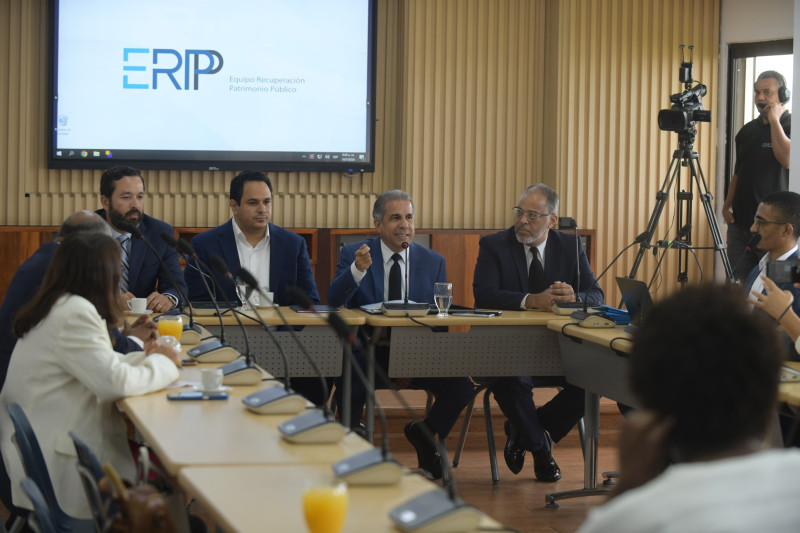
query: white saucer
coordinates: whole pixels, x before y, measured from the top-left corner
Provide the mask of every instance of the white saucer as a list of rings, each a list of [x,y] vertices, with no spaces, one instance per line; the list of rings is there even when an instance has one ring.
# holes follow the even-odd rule
[[[278,305],[276,304],[260,304],[255,306],[258,309],[268,309],[276,307],[278,307]]]
[[[220,388],[212,390],[207,390],[201,387],[203,385],[193,385],[192,388],[196,391],[206,393],[216,393],[228,391],[232,390],[231,386],[222,385]]]
[[[153,310],[149,310],[149,309],[142,312],[135,312],[131,310],[126,311],[127,314],[136,315],[148,315],[153,313]]]

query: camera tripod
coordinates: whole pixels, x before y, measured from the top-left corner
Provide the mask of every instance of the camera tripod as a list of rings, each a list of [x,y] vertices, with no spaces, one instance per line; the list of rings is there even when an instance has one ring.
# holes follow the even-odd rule
[[[688,192],[680,191],[678,196],[677,227],[688,228],[685,235],[664,246],[665,250],[671,247],[677,248],[679,255],[679,271],[677,281],[683,285],[688,282],[688,255],[690,250],[695,249],[691,245],[691,225],[684,226],[684,205],[688,222],[692,220],[692,182],[696,185],[714,241],[714,246],[696,249],[712,249],[719,252],[728,279],[733,282],[733,275],[725,244],[723,243],[720,230],[711,203],[713,197],[708,191],[697,151],[693,150],[696,129],[692,127],[690,131],[679,132],[679,147],[674,153],[662,186],[656,196],[656,205],[651,215],[646,231],[646,239],[642,241],[629,276],[631,279],[635,278],[638,268],[647,249],[652,248],[651,241],[654,235],[672,186],[676,179],[680,186],[680,167],[689,167],[691,176]]]

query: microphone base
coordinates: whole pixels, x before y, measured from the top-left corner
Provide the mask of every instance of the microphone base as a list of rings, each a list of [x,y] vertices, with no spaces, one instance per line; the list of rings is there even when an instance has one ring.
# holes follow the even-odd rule
[[[437,489],[423,494],[391,510],[389,514],[392,521],[397,528],[405,532],[430,533],[452,533],[477,530],[483,515],[477,508],[468,505],[459,499],[452,500],[446,492]]]
[[[329,418],[326,413],[319,409],[315,409],[307,413],[302,414],[280,424],[278,428],[284,439],[290,442],[298,444],[308,444],[337,443],[345,436],[345,427],[334,420]]]
[[[415,317],[426,316],[430,310],[430,305],[423,303],[383,303],[381,307],[383,315],[393,317],[400,317],[411,316]]]
[[[255,385],[261,382],[262,375],[258,368],[251,364],[244,358],[240,358],[219,368],[223,371],[223,385]]]
[[[187,351],[187,354],[199,363],[228,363],[238,358],[241,354],[231,346],[222,344],[219,340],[211,340],[195,347]]]
[[[585,328],[612,328],[616,327],[616,323],[614,321],[599,314],[592,314],[577,323],[578,325]]]
[[[279,385],[273,385],[260,390],[243,398],[242,401],[249,410],[258,414],[266,415],[275,414],[296,414],[303,410],[306,406],[306,401],[304,397],[291,390]]]
[[[183,326],[183,331],[180,340],[182,344],[194,345],[200,343],[202,338],[202,332],[200,326],[196,324],[192,326],[185,322]]]
[[[404,469],[390,454],[385,459],[382,449],[374,448],[363,452],[359,453],[334,463],[332,467],[335,475],[350,485],[384,486],[393,485],[399,482],[404,473]]]

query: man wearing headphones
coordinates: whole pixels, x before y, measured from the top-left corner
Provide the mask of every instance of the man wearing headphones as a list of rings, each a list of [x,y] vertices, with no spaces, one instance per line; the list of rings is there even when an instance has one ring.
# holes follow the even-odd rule
[[[723,217],[728,225],[727,236],[727,246],[729,258],[735,269],[733,273],[735,278],[743,280],[758,263],[760,256],[755,252],[747,250],[747,243],[757,207],[764,197],[772,192],[788,190],[790,158],[790,142],[791,115],[784,107],[790,96],[784,77],[776,71],[765,71],[759,75],[754,87],[754,101],[760,115],[742,127],[735,137],[736,147],[736,161],[727,196],[723,208]]]

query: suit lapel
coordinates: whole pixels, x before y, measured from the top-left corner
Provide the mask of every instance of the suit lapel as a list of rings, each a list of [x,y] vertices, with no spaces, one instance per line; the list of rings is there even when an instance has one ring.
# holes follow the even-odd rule
[[[370,252],[372,263],[369,268],[367,277],[371,277],[372,290],[377,302],[384,302],[384,271],[380,237],[378,237],[369,242]]]
[[[235,275],[241,266],[236,245],[236,238],[233,231],[232,223],[230,219],[225,230],[219,234],[218,245],[221,257],[224,259],[228,266],[231,273]]]
[[[554,231],[549,229],[547,243],[545,250],[545,279],[548,287],[553,284],[557,277],[554,273],[558,270],[557,258],[560,257],[561,250],[560,249],[561,242],[558,238],[553,236]],[[565,280],[568,282],[571,280]],[[562,279],[561,281],[566,281]]]
[[[281,234],[275,231],[273,226],[270,222],[269,226],[270,236],[270,257],[269,290],[274,292],[274,288],[281,286],[281,274],[283,271],[283,262],[285,255],[277,252],[285,249]]]
[[[138,278],[140,273],[145,254],[149,253],[148,249],[141,239],[135,239],[131,236],[129,263],[129,291],[134,292],[137,287]],[[143,218],[142,222],[138,228],[143,235],[147,235],[147,220]],[[142,297],[147,297],[149,294],[143,295],[136,295]]]

